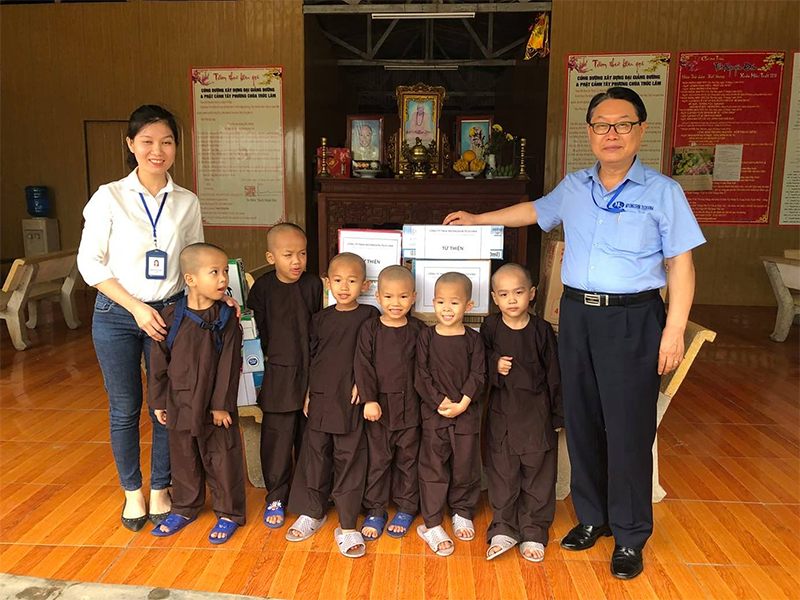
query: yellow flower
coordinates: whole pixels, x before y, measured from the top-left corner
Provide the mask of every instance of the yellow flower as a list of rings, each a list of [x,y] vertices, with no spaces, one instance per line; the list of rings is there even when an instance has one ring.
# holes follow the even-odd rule
[[[492,127],[493,130],[497,132],[503,132],[503,130],[502,126],[498,124],[494,124]]]
[[[469,130],[468,135],[471,137],[475,135],[476,135],[477,131],[476,132],[477,128],[475,127],[473,127]]]
[[[513,141],[513,135],[509,133],[507,133],[506,136],[506,140],[510,142]]]

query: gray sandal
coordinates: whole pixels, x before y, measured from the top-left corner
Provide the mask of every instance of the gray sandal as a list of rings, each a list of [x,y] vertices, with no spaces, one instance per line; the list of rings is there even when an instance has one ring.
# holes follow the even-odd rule
[[[336,527],[334,534],[337,545],[341,554],[349,558],[354,558],[363,557],[366,552],[366,546],[365,541],[362,535],[359,531],[355,531],[344,533],[341,528]],[[351,550],[361,545],[361,550],[356,550],[354,554]]]
[[[291,542],[296,542],[303,541],[309,538],[320,528],[324,525],[328,516],[324,516],[321,520],[317,520],[305,515],[301,515],[287,531],[284,537]],[[296,536],[291,533],[294,529],[301,532],[301,536]]]
[[[487,560],[492,560],[514,547],[518,542],[509,536],[502,534],[498,534],[493,536],[492,536],[489,547],[486,552],[486,556]],[[497,552],[491,555],[489,551],[496,546],[501,549]]]

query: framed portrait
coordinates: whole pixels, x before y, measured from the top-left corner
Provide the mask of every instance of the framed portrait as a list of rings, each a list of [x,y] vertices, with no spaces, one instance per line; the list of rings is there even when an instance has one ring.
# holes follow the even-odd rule
[[[468,150],[472,150],[478,158],[485,159],[484,151],[489,141],[494,118],[490,115],[473,115],[471,116],[458,116],[456,122],[456,151],[459,157]]]
[[[400,147],[405,142],[410,146],[415,146],[416,138],[419,137],[423,145],[428,146],[433,140],[439,148],[439,123],[445,92],[441,86],[429,86],[422,84],[411,86],[399,86],[396,90],[399,114],[401,122],[400,137]]]
[[[348,115],[347,120],[347,134],[346,145],[351,151],[352,160],[356,162],[374,162],[385,163],[384,117],[380,115]]]

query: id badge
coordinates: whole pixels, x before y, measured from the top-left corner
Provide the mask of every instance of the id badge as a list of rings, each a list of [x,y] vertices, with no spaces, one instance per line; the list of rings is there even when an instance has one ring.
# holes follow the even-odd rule
[[[146,258],[146,278],[149,279],[161,280],[166,279],[167,267],[167,253],[161,250],[155,249],[147,252],[145,256]]]

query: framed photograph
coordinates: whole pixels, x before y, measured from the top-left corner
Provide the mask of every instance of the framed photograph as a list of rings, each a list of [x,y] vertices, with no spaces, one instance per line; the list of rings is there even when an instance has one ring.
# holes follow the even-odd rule
[[[401,122],[400,137],[399,141],[401,149],[404,141],[411,147],[415,145],[416,138],[420,138],[423,145],[428,146],[432,141],[436,142],[437,152],[440,144],[439,125],[441,109],[445,94],[444,88],[440,86],[428,86],[424,84],[417,84],[413,86],[399,86],[396,90],[398,105],[398,110]]]
[[[468,150],[475,152],[477,158],[485,159],[484,150],[488,144],[494,117],[490,115],[473,115],[471,116],[458,116],[456,122],[456,151],[459,157]]]
[[[351,151],[352,160],[358,162],[376,162],[385,163],[384,122],[383,116],[377,115],[348,115],[347,120],[347,136],[346,145]]]

